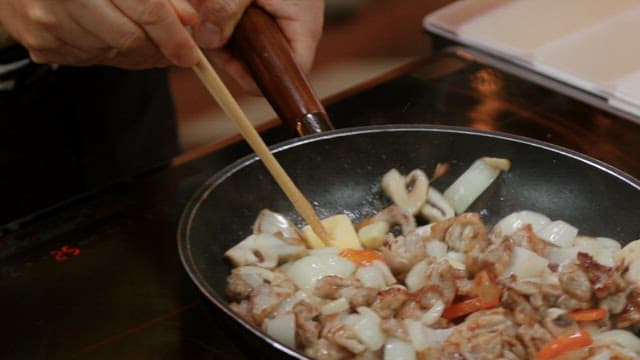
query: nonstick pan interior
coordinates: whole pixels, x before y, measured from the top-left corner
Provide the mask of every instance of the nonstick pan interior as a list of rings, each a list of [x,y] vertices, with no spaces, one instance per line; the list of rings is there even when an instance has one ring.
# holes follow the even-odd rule
[[[567,150],[529,139],[463,128],[424,126],[395,126],[357,128],[335,131],[286,142],[273,148],[277,158],[298,186],[314,205],[321,218],[344,211],[356,222],[387,206],[389,202],[382,193],[379,186],[382,175],[393,167],[406,174],[413,169],[420,168],[430,175],[438,162],[451,163],[451,171],[432,185],[442,191],[476,159],[482,156],[504,157],[513,160],[510,171],[502,174],[468,210],[480,212],[489,226],[513,211],[532,210],[549,216],[552,220],[561,219],[579,228],[581,234],[610,237],[624,243],[640,238],[640,185],[637,180],[600,162]],[[301,220],[261,163],[252,155],[234,163],[210,179],[195,195],[183,213],[179,230],[179,250],[186,269],[203,293],[224,311],[233,316],[226,304],[224,290],[230,267],[223,255],[226,250],[250,234],[252,225],[260,209],[267,208],[287,215],[301,225]],[[237,317],[251,331],[256,331]]]

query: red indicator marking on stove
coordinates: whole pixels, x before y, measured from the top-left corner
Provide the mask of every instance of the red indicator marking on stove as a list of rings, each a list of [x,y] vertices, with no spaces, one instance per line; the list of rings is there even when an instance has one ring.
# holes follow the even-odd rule
[[[50,251],[50,255],[54,258],[55,261],[59,262],[63,262],[67,260],[71,257],[74,257],[79,255],[80,253],[80,249],[66,245],[65,245],[58,249]]]

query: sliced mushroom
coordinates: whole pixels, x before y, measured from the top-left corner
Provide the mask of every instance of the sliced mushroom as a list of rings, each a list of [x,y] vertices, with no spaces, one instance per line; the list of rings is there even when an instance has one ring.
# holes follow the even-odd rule
[[[436,222],[445,220],[451,218],[455,216],[455,211],[449,203],[439,191],[432,187],[431,186],[428,190],[427,200],[425,204],[420,211],[422,215],[426,218],[431,222]]]
[[[253,226],[253,234],[259,234],[264,233],[273,235],[289,244],[296,245],[304,245],[304,242],[297,228],[288,218],[281,214],[264,208],[259,214]]]
[[[551,332],[554,337],[558,337],[578,330],[578,326],[576,322],[569,316],[566,310],[558,308],[549,308],[546,312],[543,322],[544,327]]]
[[[404,209],[412,215],[418,213],[427,200],[427,194],[429,186],[429,181],[426,174],[422,170],[416,169],[410,172],[406,177],[399,173],[397,169],[392,169],[385,174],[382,179],[382,187],[385,192],[393,201],[397,205]]]
[[[302,245],[291,245],[273,235],[264,233],[262,234],[255,234],[250,236],[227,251],[225,254],[232,262],[236,266],[252,265],[267,268],[274,268],[282,261],[293,260],[306,255],[307,251],[306,247]]]
[[[399,225],[402,227],[402,231],[403,235],[408,235],[416,230],[416,221],[414,217],[406,210],[398,205],[392,205],[379,212],[371,218],[370,223],[380,222],[381,221],[387,223],[391,227],[394,225]]]

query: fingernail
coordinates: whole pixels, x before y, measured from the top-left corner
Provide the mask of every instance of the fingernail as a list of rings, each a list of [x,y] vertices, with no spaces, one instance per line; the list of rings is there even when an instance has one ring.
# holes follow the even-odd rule
[[[220,29],[215,25],[208,22],[204,22],[197,27],[194,34],[195,39],[199,46],[206,49],[214,49],[220,47],[221,37]]]

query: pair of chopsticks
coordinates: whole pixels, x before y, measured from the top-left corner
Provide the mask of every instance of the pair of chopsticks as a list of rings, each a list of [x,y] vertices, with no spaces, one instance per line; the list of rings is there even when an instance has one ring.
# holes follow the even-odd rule
[[[229,118],[233,120],[242,135],[262,161],[277,183],[299,213],[325,245],[329,245],[329,236],[312,206],[279,163],[268,148],[224,83],[214,69],[202,51],[198,48],[199,62],[192,68],[203,84],[218,103]]]

